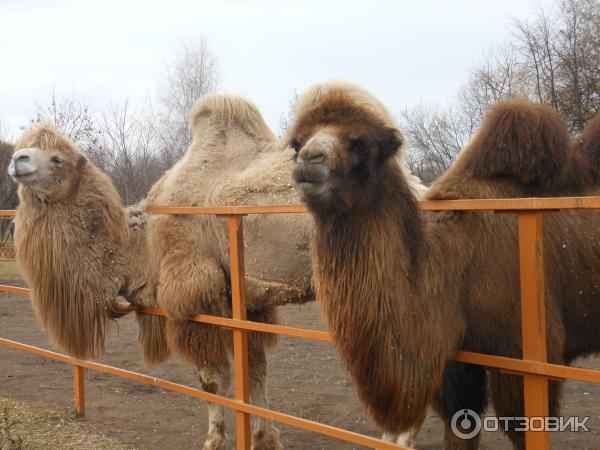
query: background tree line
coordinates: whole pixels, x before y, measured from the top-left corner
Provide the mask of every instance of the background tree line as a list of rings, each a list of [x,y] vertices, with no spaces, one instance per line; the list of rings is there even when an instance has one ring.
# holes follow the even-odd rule
[[[472,69],[469,77],[460,89],[453,102],[443,107],[422,104],[401,112],[401,122],[409,142],[408,162],[412,170],[429,184],[449,167],[478,125],[482,115],[490,105],[504,98],[514,96],[525,97],[532,101],[549,104],[561,114],[573,134],[578,133],[592,116],[600,110],[600,0],[560,0],[551,7],[539,9],[536,15],[529,20],[514,20],[511,26],[511,40],[488,51],[481,64]]]
[[[165,66],[164,76],[158,87],[160,94],[156,99],[148,99],[142,106],[132,107],[129,101],[111,104],[102,112],[94,111],[86,99],[74,92],[69,95],[57,93],[53,88],[45,99],[36,102],[35,110],[30,120],[32,124],[50,122],[81,149],[88,159],[111,177],[125,204],[130,205],[144,198],[151,187],[165,171],[173,165],[185,152],[191,140],[188,118],[188,111],[196,99],[217,89],[219,82],[217,59],[207,46],[206,39],[192,42],[182,42],[171,61]],[[0,168],[3,174],[0,178],[0,209],[14,209],[18,203],[13,182],[6,175],[12,149],[11,145],[1,140],[3,133],[0,127]]]
[[[477,127],[483,114],[491,104],[509,96],[519,96],[551,105],[563,116],[573,134],[577,133],[594,114],[600,111],[600,0],[558,0],[553,6],[539,9],[536,15],[529,20],[514,20],[510,28],[512,39],[489,50],[481,63],[471,69],[470,74],[452,102],[445,106],[421,104],[401,112],[401,125],[409,140],[408,164],[428,184],[447,169]],[[159,95],[142,106],[132,107],[128,101],[110,104],[103,112],[93,112],[87,101],[75,93],[64,95],[52,90],[45,100],[37,102],[31,123],[50,121],[79,146],[89,159],[112,178],[126,205],[132,204],[143,198],[156,180],[182,156],[190,142],[188,111],[195,100],[219,87],[219,74],[216,56],[208,49],[205,39],[192,42],[182,42],[171,61],[166,64],[163,79],[158,88]],[[13,182],[5,176],[0,176],[0,209],[12,209],[17,205]],[[280,136],[286,131],[293,117],[297,96],[295,91],[278,123]],[[11,151],[8,143],[0,146],[0,169],[5,175]],[[0,143],[3,134],[0,126]]]

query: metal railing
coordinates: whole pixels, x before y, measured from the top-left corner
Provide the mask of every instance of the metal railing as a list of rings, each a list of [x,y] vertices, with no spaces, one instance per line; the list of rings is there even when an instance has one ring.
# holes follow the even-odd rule
[[[53,352],[0,338],[0,345],[27,351],[72,365],[74,369],[74,393],[75,409],[83,415],[85,407],[83,368],[87,368],[170,390],[235,409],[237,450],[250,450],[250,415],[255,415],[356,444],[382,449],[399,449],[403,447],[349,431],[249,404],[247,331],[257,331],[331,342],[331,336],[326,332],[246,321],[243,228],[243,216],[254,214],[305,213],[304,206],[235,206],[206,208],[178,207],[156,207],[147,209],[150,214],[193,215],[214,215],[228,219],[232,294],[232,318],[228,318],[198,314],[188,320],[225,327],[232,330],[235,385],[235,400],[145,375],[88,361],[83,361]],[[509,212],[518,214],[520,275],[521,283],[522,359],[504,357],[461,351],[453,357],[457,361],[495,368],[524,377],[525,417],[548,417],[548,378],[600,383],[600,371],[547,363],[542,225],[544,212],[566,209],[600,209],[600,197],[580,197],[575,198],[539,198],[517,199],[425,201],[420,203],[421,209],[429,211],[480,211]],[[549,437],[546,431],[528,431],[525,435],[527,449],[549,450]],[[0,291],[28,295],[29,289],[0,285]],[[164,309],[146,307],[140,312],[164,316]],[[13,211],[0,211],[0,215],[12,215]]]

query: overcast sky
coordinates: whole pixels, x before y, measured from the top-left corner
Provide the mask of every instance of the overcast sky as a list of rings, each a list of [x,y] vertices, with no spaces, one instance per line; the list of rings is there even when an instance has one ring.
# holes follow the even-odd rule
[[[109,0],[55,1],[0,0],[0,123],[15,139],[19,128],[33,112],[35,99],[43,100],[53,86],[59,94],[75,92],[87,99],[94,109],[101,111],[111,101],[118,102],[128,99],[134,103],[157,94],[157,85],[164,73],[164,66],[180,41],[206,37],[210,50],[218,57],[222,89],[244,94],[258,105],[270,126],[276,131],[279,117],[286,109],[294,89],[300,91],[314,83],[334,78],[349,79],[364,85],[382,100],[394,114],[421,101],[443,104],[450,100],[473,67],[493,45],[509,39],[512,18],[526,19],[533,16],[538,8],[551,2],[538,0],[366,1],[202,1],[113,1]]]

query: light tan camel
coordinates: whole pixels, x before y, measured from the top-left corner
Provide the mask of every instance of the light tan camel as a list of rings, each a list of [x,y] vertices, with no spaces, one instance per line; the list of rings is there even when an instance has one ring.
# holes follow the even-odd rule
[[[61,349],[78,358],[91,358],[103,354],[106,334],[113,319],[132,311],[136,305],[154,305],[152,288],[148,283],[148,263],[143,224],[135,209],[123,210],[119,196],[108,177],[87,161],[76,146],[49,125],[41,125],[28,130],[18,142],[9,167],[9,173],[18,184],[19,205],[15,219],[16,226],[15,241],[17,260],[32,291],[33,306],[39,320],[49,331],[54,341]],[[154,316],[140,316],[140,341],[149,360],[162,359],[168,354],[161,319]]]
[[[464,441],[451,433],[451,417],[459,410],[470,409],[481,414],[487,405],[486,378],[497,416],[523,417],[522,378],[491,369],[448,361],[458,349],[521,358],[518,243],[516,217],[506,214],[466,212],[422,213],[403,173],[389,160],[402,149],[403,135],[368,105],[369,94],[342,86],[328,85],[326,93],[315,98],[309,89],[287,137],[297,151],[294,179],[316,223],[312,242],[312,262],[316,290],[339,351],[357,386],[359,396],[388,440],[411,446],[430,402],[445,421],[445,449],[477,449],[479,437]],[[569,139],[564,124],[551,109],[514,100],[496,105],[483,120],[482,125],[453,166],[427,191],[426,199],[504,198],[559,194],[572,189],[569,179]],[[600,247],[599,212],[590,211],[565,211],[545,214],[544,240],[549,362],[569,364],[576,357],[600,351]],[[550,416],[557,413],[560,382],[550,381]],[[509,437],[515,449],[524,449],[523,433],[513,429],[519,423],[510,423]]]

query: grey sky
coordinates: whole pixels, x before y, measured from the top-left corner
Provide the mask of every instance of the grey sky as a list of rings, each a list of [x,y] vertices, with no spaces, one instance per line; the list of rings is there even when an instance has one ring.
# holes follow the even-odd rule
[[[260,108],[270,126],[276,131],[279,115],[286,110],[293,89],[301,90],[316,82],[334,78],[353,80],[367,87],[395,113],[420,101],[444,103],[450,99],[467,76],[469,68],[478,62],[492,46],[510,38],[509,25],[513,17],[524,19],[535,14],[541,3],[536,0],[462,1],[299,1],[295,2],[247,1],[188,1],[172,0],[150,1],[22,1],[0,0],[0,122],[14,138],[34,109],[34,99],[43,99],[54,85],[58,93],[75,91],[89,100],[95,109],[102,110],[108,102],[128,99],[133,102],[155,94],[163,69],[178,41],[205,36],[211,49],[218,57],[223,89],[240,93],[252,99]]]

